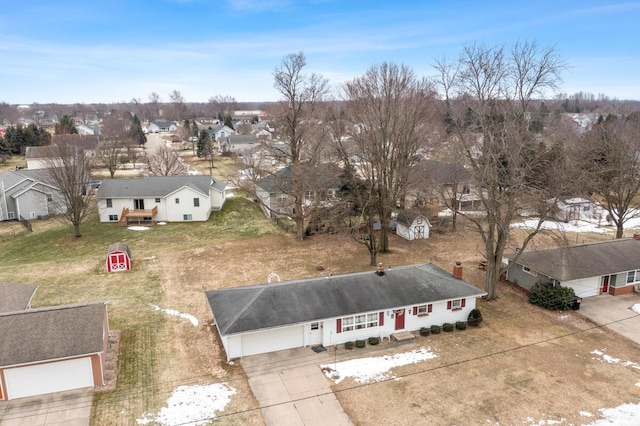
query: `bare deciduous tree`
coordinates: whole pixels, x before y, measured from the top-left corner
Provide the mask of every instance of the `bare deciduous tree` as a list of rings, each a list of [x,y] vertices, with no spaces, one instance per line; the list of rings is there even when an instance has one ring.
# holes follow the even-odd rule
[[[215,118],[221,121],[226,117],[231,115],[237,106],[237,102],[235,98],[231,96],[220,95],[216,95],[208,99],[209,105],[210,114]]]
[[[355,152],[359,160],[358,171],[376,194],[375,210],[381,222],[379,249],[383,253],[389,250],[388,235],[388,227],[392,211],[404,196],[408,188],[410,170],[417,160],[421,148],[425,148],[430,132],[430,124],[435,118],[435,91],[431,83],[425,79],[418,78],[411,69],[403,65],[384,63],[371,67],[364,75],[346,83],[343,92],[347,103],[346,112],[349,121],[359,126],[357,131],[352,134]]]
[[[282,154],[289,159],[293,169],[298,171],[291,178],[292,190],[290,194],[293,202],[292,218],[296,224],[296,237],[299,242],[304,239],[305,226],[310,210],[304,206],[306,180],[302,174],[297,174],[311,163],[315,163],[317,150],[320,145],[318,134],[322,126],[316,115],[317,111],[328,91],[328,81],[318,74],[305,74],[306,59],[304,53],[300,52],[287,55],[283,58],[281,64],[274,70],[274,86],[283,99],[275,107],[276,120],[283,136],[289,145],[287,150],[282,150]],[[302,166],[303,161],[306,165]]]
[[[90,160],[83,150],[70,144],[61,144],[59,145],[51,145],[46,148],[44,162],[47,173],[51,183],[60,189],[64,199],[65,206],[60,206],[64,212],[62,217],[74,227],[76,238],[81,236],[80,228],[81,224],[90,212],[92,204],[92,198],[89,191],[91,165]],[[54,196],[53,203],[56,200]]]
[[[187,167],[184,162],[176,152],[171,148],[165,145],[161,145],[155,152],[147,156],[147,163],[149,171],[156,176],[171,176],[180,175],[186,173]]]
[[[591,130],[585,133],[578,151],[581,158],[581,170],[585,171],[584,178],[585,186],[596,195],[598,202],[608,213],[611,220],[616,226],[616,238],[623,238],[625,222],[640,215],[640,201],[637,197],[640,193],[640,164],[638,160],[640,156],[640,114],[635,113],[625,117],[618,117],[611,115],[595,124]]]
[[[556,89],[565,64],[553,48],[541,48],[534,42],[516,43],[508,53],[504,48],[475,45],[465,46],[460,57],[455,62],[440,61],[436,64],[447,109],[447,121],[451,142],[458,143],[472,172],[472,177],[485,215],[481,217],[465,215],[475,226],[483,241],[487,264],[485,287],[489,300],[497,298],[497,284],[503,269],[502,258],[509,239],[512,220],[522,211],[536,209],[540,215],[537,225],[527,234],[520,248],[524,249],[540,229],[547,216],[545,209],[550,207],[546,201],[558,194],[562,165],[556,163],[562,162],[561,148],[543,135],[532,133],[529,124],[532,101],[546,91]]]

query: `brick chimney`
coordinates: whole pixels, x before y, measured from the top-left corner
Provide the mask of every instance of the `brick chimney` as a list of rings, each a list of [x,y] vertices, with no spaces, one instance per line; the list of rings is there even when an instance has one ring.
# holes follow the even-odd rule
[[[462,279],[463,273],[463,269],[462,265],[460,261],[456,261],[454,262],[453,271],[453,275],[455,278]]]
[[[385,274],[384,268],[382,263],[379,263],[377,264],[376,275],[380,276],[384,276]]]

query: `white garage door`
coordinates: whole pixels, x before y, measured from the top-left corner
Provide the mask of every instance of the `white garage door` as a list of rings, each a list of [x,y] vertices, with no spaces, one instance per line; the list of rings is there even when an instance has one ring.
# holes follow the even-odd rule
[[[304,346],[304,328],[302,324],[298,326],[286,327],[265,331],[242,335],[242,356],[253,355]]]
[[[83,358],[29,366],[12,368],[4,370],[5,374],[8,399],[12,399],[80,388],[89,387],[94,386],[91,365],[91,358]]]

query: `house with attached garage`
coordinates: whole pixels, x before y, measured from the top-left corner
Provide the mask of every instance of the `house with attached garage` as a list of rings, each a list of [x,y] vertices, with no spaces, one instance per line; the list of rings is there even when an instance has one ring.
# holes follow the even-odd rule
[[[96,193],[97,205],[101,222],[113,222],[127,225],[129,221],[142,222],[155,222],[159,221],[176,222],[207,221],[211,212],[221,210],[226,199],[225,190],[226,184],[211,176],[205,175],[187,176],[155,176],[133,179],[105,179]]]
[[[67,207],[63,192],[57,187],[51,183],[47,171],[42,169],[34,170],[22,170],[0,172],[0,221],[24,219],[35,219],[64,213]]]
[[[348,274],[206,291],[206,295],[228,360],[257,354],[313,345],[329,346],[371,337],[384,337],[400,331],[415,331],[433,325],[441,325],[446,322],[466,321],[478,298],[486,293],[432,264],[420,264],[368,271]]]
[[[104,302],[73,304],[31,309],[21,309],[8,312],[0,312],[0,379],[0,400],[7,400],[88,387],[100,386],[104,384],[104,374],[109,335],[107,308]]]
[[[577,297],[586,297],[604,294],[618,295],[640,290],[640,235],[636,235],[632,238],[618,239],[593,243],[539,250],[533,250],[504,255],[508,263],[507,280],[529,290],[536,282],[540,281],[573,288]]]

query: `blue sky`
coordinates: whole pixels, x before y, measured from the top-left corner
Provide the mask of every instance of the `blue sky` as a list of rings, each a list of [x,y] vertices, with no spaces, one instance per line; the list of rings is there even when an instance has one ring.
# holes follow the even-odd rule
[[[457,57],[464,45],[475,42],[493,45],[510,45],[518,41],[534,41],[543,46],[554,46],[571,67],[563,75],[562,91],[571,94],[581,91],[622,99],[640,100],[640,2],[615,2],[584,0],[495,1],[429,0],[420,1],[298,0],[55,0],[5,1],[0,12],[0,100],[13,104],[56,103],[128,102],[134,97],[146,102],[150,93],[157,92],[166,101],[173,90],[179,90],[187,102],[204,102],[214,95],[234,96],[238,101],[272,101],[279,98],[273,87],[273,70],[287,53],[303,51],[307,57],[309,71],[324,74],[334,87],[365,72],[371,65],[387,61],[409,65],[418,75],[434,76],[432,65],[436,59]]]

